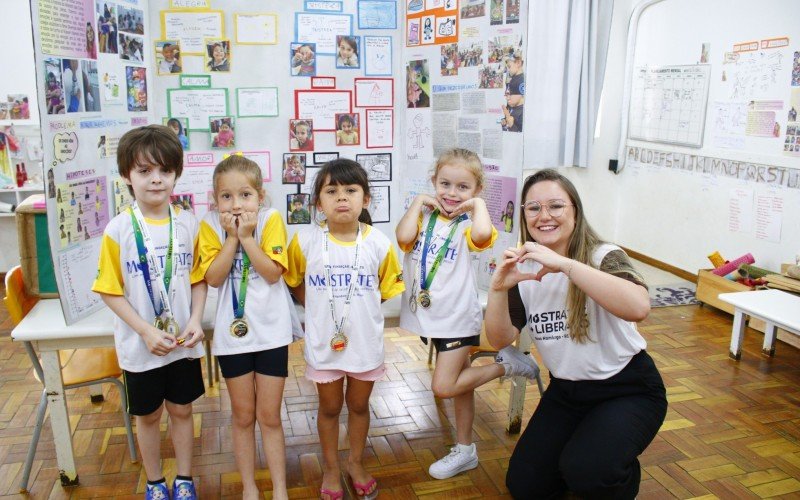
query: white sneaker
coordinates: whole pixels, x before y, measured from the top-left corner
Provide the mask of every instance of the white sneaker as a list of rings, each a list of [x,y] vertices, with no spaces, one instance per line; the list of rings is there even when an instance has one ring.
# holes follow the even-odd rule
[[[505,377],[523,376],[533,381],[539,374],[539,367],[535,360],[529,355],[525,355],[513,346],[507,346],[499,351],[494,361],[504,366],[505,372]]]
[[[446,479],[454,476],[461,472],[473,469],[478,466],[478,459],[476,451],[476,447],[472,442],[469,446],[458,444],[451,448],[450,454],[435,462],[429,467],[429,474],[436,479]]]

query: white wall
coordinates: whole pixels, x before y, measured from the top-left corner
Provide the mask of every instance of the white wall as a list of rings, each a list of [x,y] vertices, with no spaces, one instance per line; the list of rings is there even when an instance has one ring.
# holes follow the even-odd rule
[[[6,100],[8,94],[22,93],[29,95],[31,121],[18,121],[14,123],[33,123],[38,124],[39,120],[38,104],[36,98],[36,88],[30,7],[28,0],[2,0],[2,16],[0,16],[0,46],[5,48],[0,66],[0,99]],[[0,121],[1,125],[11,121]]]
[[[562,172],[573,181],[581,194],[590,223],[604,238],[681,269],[694,273],[699,269],[711,267],[706,256],[716,250],[730,260],[748,252],[754,255],[758,266],[779,270],[780,263],[792,261],[800,249],[800,226],[797,215],[800,211],[800,190],[776,187],[747,181],[661,168],[634,169],[626,167],[618,176],[608,170],[608,160],[616,157],[619,144],[628,23],[632,12],[639,0],[616,0],[602,102],[599,134],[592,147],[589,168],[560,168]],[[728,194],[731,188],[751,189],[755,194],[770,194],[782,197],[784,206],[781,241],[777,243],[756,239],[753,232],[735,233],[728,230]],[[699,34],[679,22],[659,23],[674,36],[680,38],[682,26],[696,37],[725,37],[723,32]],[[686,7],[691,2],[666,0],[658,8]],[[724,46],[712,46],[712,64],[719,64]],[[723,29],[725,24],[712,16],[703,20],[698,17],[695,22],[716,22]],[[735,12],[739,15],[739,9],[722,9],[715,12]],[[752,40],[765,34],[760,31],[751,35]],[[786,35],[778,28],[773,36]],[[800,161],[794,161],[792,166],[800,169]],[[673,64],[682,64],[690,61],[678,61]],[[753,4],[750,9],[761,8]],[[711,140],[707,132],[706,141]]]
[[[598,231],[603,238],[638,250],[639,246],[637,242],[622,243],[616,240],[617,216],[622,195],[619,186],[619,177],[608,170],[608,161],[616,156],[620,133],[622,89],[625,62],[628,19],[637,0],[616,0],[613,13],[604,86],[599,115],[599,135],[591,146],[589,168],[560,168],[559,170],[573,182],[580,193],[588,219],[594,229]],[[525,170],[522,177],[530,175],[534,170]]]

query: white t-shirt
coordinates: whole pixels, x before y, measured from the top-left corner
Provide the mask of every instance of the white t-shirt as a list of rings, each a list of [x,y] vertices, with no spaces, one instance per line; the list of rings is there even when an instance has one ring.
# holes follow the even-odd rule
[[[567,380],[605,380],[621,371],[635,354],[646,348],[646,341],[639,333],[634,322],[625,321],[607,311],[587,296],[586,308],[589,325],[589,339],[583,344],[572,340],[569,335],[566,302],[569,281],[565,273],[551,273],[543,277],[541,282],[529,280],[518,283],[520,295],[525,308],[528,332],[542,356],[543,362],[555,377]],[[597,268],[610,251],[622,251],[618,246],[603,243],[594,251],[593,262]],[[520,271],[536,273],[542,264],[527,261],[520,266]]]
[[[251,266],[248,279],[244,318],[250,330],[243,338],[231,335],[230,326],[234,319],[232,286],[238,299],[243,266],[241,244],[234,257],[233,264],[234,272],[219,286],[214,336],[212,343],[212,353],[217,356],[261,351],[284,346],[292,342],[293,320],[298,325],[297,315],[284,280],[280,278],[276,283],[270,284]],[[286,247],[287,233],[279,212],[274,209],[261,209],[258,214],[258,221],[254,237],[263,252],[286,271],[288,267]],[[226,234],[220,223],[218,211],[209,211],[201,221],[199,241],[200,267],[204,276],[213,261],[222,249]]]
[[[468,218],[459,224],[430,286],[431,306],[426,309],[418,305],[415,313],[408,307],[412,292],[419,296],[421,272],[419,265],[425,239],[425,233],[432,213],[424,213],[418,221],[418,233],[416,241],[407,248],[401,248],[405,253],[403,264],[404,280],[407,286],[402,298],[400,321],[400,327],[425,337],[438,338],[455,338],[471,336],[480,334],[482,323],[482,310],[478,297],[475,275],[470,251],[479,252],[491,247],[497,236],[496,228],[492,227],[492,235],[489,241],[479,248],[472,242],[471,231],[472,222]],[[430,273],[436,255],[449,234],[451,220],[439,215],[436,220],[427,257],[427,273]]]
[[[340,370],[353,373],[359,373],[376,369],[384,363],[383,315],[381,309],[381,300],[388,300],[404,290],[402,273],[394,247],[385,235],[366,224],[362,224],[362,241],[359,252],[359,271],[344,332],[348,338],[348,346],[342,351],[333,351],[330,342],[335,332],[335,326],[331,314],[325,280],[325,269],[323,263],[323,239],[327,233],[319,226],[315,225],[296,234],[290,243],[288,253],[289,271],[285,276],[287,284],[293,288],[305,282],[305,325],[306,329],[305,356],[307,364],[317,370]],[[329,234],[329,246],[331,277],[337,320],[341,318],[355,254],[355,242],[342,242]]]
[[[139,315],[151,325],[156,315],[139,264],[139,257],[130,214],[127,209],[112,219],[106,227],[101,245],[97,276],[92,288],[95,292],[125,297]],[[186,327],[191,314],[191,285],[204,280],[199,270],[196,248],[199,224],[193,214],[175,207],[174,211],[177,236],[174,246],[173,265],[177,271],[170,288],[171,308],[181,331]],[[115,345],[120,367],[131,372],[141,372],[164,366],[182,358],[202,358],[205,354],[202,341],[190,349],[180,346],[164,356],[158,356],[149,352],[143,339],[119,317],[114,318]],[[145,218],[161,268],[162,277],[170,234],[169,217],[158,220]],[[157,306],[160,306],[156,283],[154,280],[153,289]]]

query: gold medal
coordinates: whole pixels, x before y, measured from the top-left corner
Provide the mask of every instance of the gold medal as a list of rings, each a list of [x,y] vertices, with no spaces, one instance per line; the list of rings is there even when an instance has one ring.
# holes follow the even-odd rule
[[[418,297],[418,302],[424,309],[428,309],[431,305],[431,293],[427,290],[421,290]]]
[[[153,322],[153,326],[158,329],[164,332],[165,326],[164,320],[159,316],[156,316]]]
[[[164,321],[164,331],[170,335],[177,337],[180,332],[179,326],[177,322],[174,318],[169,318]]]
[[[244,319],[238,318],[233,321],[230,326],[230,331],[233,336],[239,338],[246,336],[249,330],[248,324]]]
[[[331,349],[336,352],[341,352],[347,347],[348,343],[348,339],[344,333],[340,332],[333,336],[330,342]]]

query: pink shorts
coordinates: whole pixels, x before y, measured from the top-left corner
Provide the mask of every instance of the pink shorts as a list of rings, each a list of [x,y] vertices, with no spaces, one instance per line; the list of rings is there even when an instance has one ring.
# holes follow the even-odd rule
[[[372,382],[379,380],[385,376],[386,372],[386,367],[384,363],[380,366],[367,372],[351,372],[340,370],[317,370],[306,364],[305,377],[310,381],[321,384],[330,383],[338,380],[346,376],[354,378],[358,380]]]

